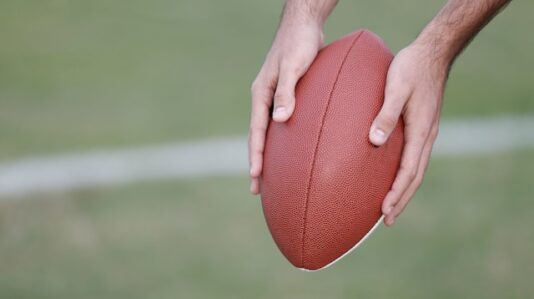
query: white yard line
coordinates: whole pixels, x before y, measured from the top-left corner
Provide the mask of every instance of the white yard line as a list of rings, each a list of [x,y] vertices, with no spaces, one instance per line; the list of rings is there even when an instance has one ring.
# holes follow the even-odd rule
[[[245,174],[247,167],[246,137],[221,138],[205,139],[200,141],[175,143],[121,150],[104,150],[82,153],[44,157],[31,157],[0,164],[0,200],[17,198],[27,194],[36,192],[65,190],[127,183],[145,180],[155,180],[167,178],[190,178],[214,175]],[[534,116],[532,117],[506,117],[442,122],[438,140],[432,157],[489,154],[519,149],[534,148]]]

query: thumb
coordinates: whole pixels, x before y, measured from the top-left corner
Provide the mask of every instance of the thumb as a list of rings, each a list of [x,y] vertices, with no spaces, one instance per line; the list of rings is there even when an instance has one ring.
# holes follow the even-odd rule
[[[407,101],[409,96],[409,92],[403,88],[394,88],[386,86],[386,89],[384,103],[381,109],[372,124],[370,129],[369,138],[372,144],[379,146],[383,145],[387,140],[392,132],[395,128],[404,106]]]
[[[273,119],[278,122],[284,122],[288,120],[291,116],[294,110],[295,106],[295,89],[297,82],[301,76],[297,71],[287,68],[280,70],[279,78],[274,97]]]

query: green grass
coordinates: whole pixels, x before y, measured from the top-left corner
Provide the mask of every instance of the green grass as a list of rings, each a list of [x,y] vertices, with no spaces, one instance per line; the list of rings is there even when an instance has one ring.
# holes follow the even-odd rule
[[[0,298],[425,298],[528,298],[534,291],[531,281],[534,274],[533,191],[534,151],[483,157],[433,160],[425,184],[394,229],[380,229],[362,248],[332,268],[318,273],[304,273],[291,268],[277,250],[266,229],[258,200],[247,194],[246,177],[218,177],[199,180],[155,182],[118,187],[34,195],[20,201],[0,201]],[[132,1],[33,0],[0,2],[0,139],[0,162],[21,157],[105,147],[123,147],[231,134],[245,134],[248,125],[249,87],[270,45],[280,12],[281,1],[178,1],[174,0]],[[515,1],[486,28],[455,64],[446,95],[444,118],[534,113],[532,74],[534,67],[533,2]],[[360,27],[370,28],[384,38],[395,52],[408,44],[444,1],[366,1],[342,1],[325,27],[328,42]]]
[[[247,194],[247,181],[244,177],[216,178],[176,182],[172,181],[76,192],[33,196],[22,202],[4,202],[0,204],[0,298],[317,298],[528,298],[534,291],[531,279],[534,275],[534,241],[531,179],[534,175],[534,151],[488,157],[433,160],[424,186],[393,229],[380,228],[360,249],[329,269],[315,273],[306,273],[292,268],[277,250],[266,229],[258,200]]]
[[[135,1],[28,0],[0,2],[0,33],[2,40],[0,51],[0,133],[1,138],[0,161],[32,154],[59,152],[100,147],[114,147],[246,132],[249,112],[249,86],[261,64],[276,27],[281,7],[280,1],[216,1],[212,0],[182,1],[171,0]],[[530,1],[519,1],[514,3],[485,30],[458,62],[451,76],[444,113],[446,117],[534,112],[532,77],[534,42],[530,12],[534,7]],[[326,33],[329,41],[358,28],[367,27],[381,35],[395,51],[408,44],[444,1],[429,1],[409,0],[398,3],[388,0],[369,1],[342,1],[327,24]]]

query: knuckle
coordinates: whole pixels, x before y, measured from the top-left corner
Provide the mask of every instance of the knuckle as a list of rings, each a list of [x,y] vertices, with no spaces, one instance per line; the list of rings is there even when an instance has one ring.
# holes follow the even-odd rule
[[[252,91],[252,95],[251,100],[253,104],[256,104],[264,106],[269,106],[272,99],[273,98],[272,94],[269,90],[261,89],[260,89],[253,92]]]
[[[287,63],[282,62],[281,73],[287,76],[294,76],[298,74],[301,71],[302,67],[298,65]]]
[[[409,179],[413,181],[416,178],[417,174],[416,170],[415,169],[411,169],[408,173],[408,175],[407,173]]]
[[[256,98],[261,99],[271,97],[273,92],[272,83],[264,80],[259,77],[255,79],[250,88],[250,91],[252,95],[253,100]]]
[[[381,126],[388,129],[392,129],[396,124],[398,120],[398,118],[394,115],[393,114],[388,112],[383,112],[379,119],[380,126]]]
[[[418,137],[422,140],[426,140],[430,133],[430,129],[429,129],[425,127],[426,128],[421,128],[419,131]]]
[[[401,166],[400,171],[402,171],[410,181],[412,181],[416,178],[417,174],[417,170],[416,170],[415,166],[409,165],[405,166]]]
[[[396,206],[399,201],[402,194],[402,188],[398,187],[400,186],[394,186],[396,187],[392,188],[391,193],[390,203],[392,206]]]
[[[297,73],[302,70],[304,69],[304,64],[302,55],[297,54],[299,53],[293,53],[296,55],[291,55],[283,57],[280,61],[280,69],[282,72],[293,73]]]
[[[277,90],[274,96],[274,101],[277,103],[282,103],[286,104],[290,103],[291,99],[292,96],[290,92],[285,89],[277,89]]]
[[[418,188],[423,182],[424,176],[422,175],[417,175],[414,180],[414,182],[413,182],[416,188]]]
[[[254,157],[252,158],[259,159],[262,157],[263,153],[263,147],[256,147],[252,149],[251,152],[253,156]]]
[[[254,95],[254,94],[258,94],[263,88],[264,90],[262,83],[256,79],[252,84],[250,88],[251,93]]]
[[[394,99],[398,100],[402,99],[404,95],[408,94],[409,90],[411,90],[407,87],[410,86],[409,81],[403,76],[397,76],[396,79],[392,80],[388,80],[388,81],[385,87],[385,93],[390,97]]]
[[[436,126],[431,130],[430,135],[430,137],[432,141],[435,141],[437,139],[439,132],[439,128],[440,127]]]

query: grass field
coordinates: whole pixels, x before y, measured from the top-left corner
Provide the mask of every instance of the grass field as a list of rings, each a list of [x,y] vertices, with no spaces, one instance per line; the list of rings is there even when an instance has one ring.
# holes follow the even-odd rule
[[[309,274],[292,269],[278,252],[267,231],[258,200],[247,194],[248,184],[246,177],[216,177],[186,181],[169,181],[33,195],[18,201],[0,201],[0,298],[440,298],[528,298],[533,293],[534,261],[534,218],[533,201],[534,151],[524,151],[490,156],[435,159],[430,166],[425,184],[394,229],[380,229],[361,249],[327,271]],[[132,1],[33,0],[0,2],[0,162],[23,157],[113,147],[125,147],[214,136],[245,134],[248,125],[249,87],[271,42],[282,1],[178,1],[174,0]],[[533,2],[516,1],[482,32],[455,65],[447,92],[443,118],[512,114],[534,114],[534,67]],[[395,52],[408,43],[445,1],[341,1],[326,27],[327,41],[361,27],[369,28],[383,37]]]
[[[90,190],[41,196],[22,202],[5,202],[0,204],[0,297],[7,298],[356,298],[528,298],[534,291],[531,279],[534,275],[534,210],[529,208],[532,204],[532,177],[534,173],[534,151],[492,157],[439,159],[432,163],[426,183],[396,227],[391,229],[381,228],[357,251],[329,269],[316,273],[306,273],[292,268],[277,250],[267,231],[258,201],[247,194],[245,177],[235,177],[175,182],[165,182],[99,190]]]
[[[246,132],[249,107],[249,86],[259,68],[273,36],[281,6],[278,1],[216,1],[212,0],[182,1],[171,0],[143,1],[101,1],[33,0],[33,1],[0,1],[0,34],[3,39],[0,49],[0,134],[2,141],[0,161],[30,154],[51,153],[105,146],[112,147]],[[507,113],[534,113],[534,88],[531,71],[534,67],[534,37],[531,33],[533,4],[528,1],[516,1],[487,28],[459,60],[451,76],[444,112],[445,117]],[[443,1],[406,0],[400,5],[393,1],[380,0],[376,1],[342,1],[327,25],[326,36],[329,41],[358,28],[367,27],[381,35],[395,51],[411,41],[426,21],[436,12]]]

